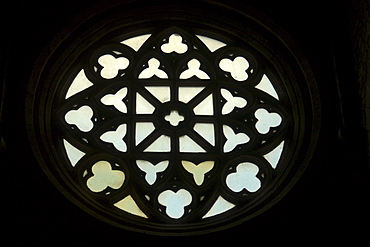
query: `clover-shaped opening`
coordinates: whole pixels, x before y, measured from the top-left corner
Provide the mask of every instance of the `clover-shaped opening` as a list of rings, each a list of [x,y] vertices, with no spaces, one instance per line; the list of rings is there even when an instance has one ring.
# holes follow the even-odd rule
[[[241,144],[245,144],[245,143],[249,142],[250,138],[244,133],[237,133],[236,135],[232,128],[226,125],[223,125],[223,131],[225,136],[227,140],[224,145],[224,152],[230,152],[235,149],[235,147]]]
[[[146,173],[145,178],[149,185],[153,185],[157,179],[157,174],[166,170],[169,164],[169,162],[168,160],[162,161],[155,165],[154,166],[151,162],[144,160],[136,160],[136,163],[140,170],[141,170]]]
[[[176,192],[174,192],[170,190],[163,191],[158,197],[158,202],[162,205],[166,207],[166,214],[170,217],[174,219],[178,219],[182,217],[184,215],[185,211],[185,207],[189,205],[192,201],[192,195],[188,191],[184,189],[181,189]]]
[[[116,149],[122,152],[126,152],[127,151],[127,147],[125,142],[123,139],[126,134],[127,128],[126,124],[121,124],[116,130],[112,131],[108,131],[101,135],[100,139],[103,141],[110,143],[112,143]]]
[[[104,190],[108,187],[109,187],[113,189],[119,189],[123,184],[125,179],[125,175],[122,171],[116,170],[112,170],[112,168],[109,162],[105,161],[99,161],[92,166],[92,171],[94,175],[87,180],[87,186],[91,191],[96,192],[100,192]]]
[[[240,97],[233,96],[227,89],[222,88],[221,90],[221,94],[226,101],[227,101],[224,105],[222,109],[222,114],[224,115],[228,114],[233,111],[235,107],[240,108],[242,108],[246,106],[247,105],[247,101],[244,98]]]
[[[127,109],[126,105],[123,101],[123,98],[126,97],[127,93],[127,88],[122,88],[115,94],[108,94],[101,98],[101,102],[105,105],[112,105],[119,111],[123,113],[127,113]]]
[[[252,163],[248,162],[245,162],[238,165],[235,173],[232,173],[227,176],[226,181],[227,186],[233,191],[235,192],[239,192],[243,190],[244,189],[248,190],[250,192],[255,192],[261,187],[261,183],[260,181],[256,176],[259,170],[258,166]]]
[[[264,134],[268,133],[271,127],[275,127],[279,126],[282,120],[281,116],[279,114],[275,113],[270,113],[266,110],[261,108],[255,112],[255,115],[258,120],[256,124],[256,128],[259,133]]]
[[[148,79],[154,76],[156,76],[161,79],[167,79],[168,77],[167,73],[159,68],[161,63],[160,62],[159,60],[155,58],[151,58],[148,62],[148,68],[146,68],[139,74],[138,78],[141,79]]]
[[[164,44],[161,46],[161,50],[165,53],[168,53],[175,52],[179,54],[183,54],[184,53],[188,50],[188,46],[186,44],[182,43],[183,38],[178,34],[172,34],[169,38],[169,39],[168,43]]]
[[[72,125],[76,125],[81,131],[86,132],[90,131],[94,126],[94,125],[91,119],[93,116],[93,111],[89,106],[85,105],[76,110],[71,110],[65,115],[65,119],[67,123]]]
[[[203,71],[200,69],[201,63],[196,59],[192,59],[187,63],[188,69],[182,72],[179,77],[181,79],[188,79],[194,76],[195,76],[200,79],[210,79],[210,78],[207,73]]]
[[[100,57],[99,56],[98,62],[103,68],[100,73],[102,77],[106,79],[110,79],[115,78],[118,74],[120,69],[121,70],[126,69],[129,65],[130,61],[126,58],[124,57],[120,57],[116,58],[109,54],[107,54]]]
[[[214,165],[214,161],[206,161],[202,162],[197,165],[190,161],[186,161],[185,160],[181,161],[183,168],[193,175],[194,180],[195,182],[198,186],[202,185],[204,181],[205,175],[207,172],[211,171]]]
[[[239,81],[243,81],[247,80],[248,76],[247,72],[245,71],[247,70],[249,66],[249,62],[243,57],[237,56],[233,61],[230,59],[226,58],[221,60],[219,64],[219,67],[223,70],[227,72],[230,72],[234,80]]]

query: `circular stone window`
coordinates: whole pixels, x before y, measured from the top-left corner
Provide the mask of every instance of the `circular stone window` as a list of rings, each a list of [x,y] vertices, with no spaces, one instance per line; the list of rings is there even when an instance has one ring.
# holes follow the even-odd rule
[[[62,34],[64,38],[41,56],[31,82],[28,115],[30,136],[42,166],[55,185],[83,209],[112,224],[128,229],[158,234],[177,235],[213,231],[240,223],[266,210],[292,186],[306,166],[314,146],[317,110],[311,97],[315,85],[306,67],[297,60],[299,56],[279,38],[245,14],[232,14],[232,10],[213,6],[206,17],[197,10],[178,6],[176,10],[132,7],[135,17],[121,6],[115,6],[85,21],[77,27]],[[219,13],[224,13],[225,17],[219,18]]]

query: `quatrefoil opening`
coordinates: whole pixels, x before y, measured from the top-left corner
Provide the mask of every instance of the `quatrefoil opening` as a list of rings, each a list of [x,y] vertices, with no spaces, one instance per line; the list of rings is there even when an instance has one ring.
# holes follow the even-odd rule
[[[227,176],[226,181],[227,186],[233,191],[235,192],[239,192],[243,190],[244,189],[248,190],[250,192],[255,192],[261,187],[261,183],[260,181],[256,176],[259,170],[258,166],[252,163],[248,162],[245,162],[238,165],[235,173],[232,173]]]
[[[282,119],[280,115],[276,113],[270,113],[266,110],[261,108],[255,112],[255,116],[258,120],[255,126],[256,126],[257,131],[261,134],[267,134],[269,131],[271,127],[276,127],[280,125],[282,120]]]
[[[124,57],[120,57],[116,58],[109,54],[108,54],[101,56],[98,60],[98,62],[103,68],[100,73],[102,77],[106,79],[110,79],[115,78],[118,74],[120,69],[121,70],[126,69],[129,65],[130,61],[126,58]]]
[[[183,38],[178,34],[172,34],[169,38],[169,42],[161,46],[161,50],[165,53],[168,53],[175,52],[179,54],[183,54],[184,53],[188,50],[188,46],[186,44],[182,43]]]
[[[249,62],[243,57],[238,56],[232,61],[231,59],[225,58],[220,61],[219,66],[223,71],[230,72],[234,80],[239,81],[244,81],[248,79],[248,75],[246,71],[249,67]]]
[[[105,161],[99,161],[93,165],[92,170],[92,171],[94,175],[87,180],[87,186],[91,191],[95,192],[99,192],[103,191],[108,187],[112,188],[113,189],[119,189],[123,184],[125,179],[125,175],[122,171],[116,170],[112,170],[112,168],[109,162]]]
[[[76,110],[71,110],[65,115],[65,119],[67,123],[72,125],[76,125],[81,131],[86,132],[90,131],[94,126],[94,125],[91,119],[93,116],[93,111],[89,106],[85,105]]]

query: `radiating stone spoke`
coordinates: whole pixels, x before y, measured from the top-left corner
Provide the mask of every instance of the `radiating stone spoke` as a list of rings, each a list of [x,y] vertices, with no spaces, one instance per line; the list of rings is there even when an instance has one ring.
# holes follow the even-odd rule
[[[214,124],[212,123],[196,123],[193,128],[194,130],[195,131],[213,146],[215,145],[215,131]]]
[[[211,94],[208,96],[196,106],[195,106],[193,110],[196,115],[210,115],[210,116],[214,114],[213,101],[213,95]]]

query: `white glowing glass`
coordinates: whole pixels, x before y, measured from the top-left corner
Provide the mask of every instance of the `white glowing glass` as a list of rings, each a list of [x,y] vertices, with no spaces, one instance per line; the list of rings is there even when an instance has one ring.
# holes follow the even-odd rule
[[[193,129],[201,136],[206,140],[212,145],[214,146],[215,144],[215,133],[214,124],[210,123],[196,123]]]
[[[115,203],[114,202],[114,206],[122,210],[131,214],[145,218],[148,218],[142,211],[138,206],[133,198],[130,195]]]
[[[260,181],[256,176],[259,170],[258,166],[252,163],[248,162],[245,162],[238,165],[235,173],[232,173],[227,176],[226,181],[227,186],[233,191],[235,192],[239,192],[243,190],[244,189],[248,190],[250,192],[255,192],[261,187],[261,183]]]
[[[198,153],[205,153],[206,151],[193,140],[188,136],[186,135],[182,136],[179,139],[180,152]]]
[[[213,110],[213,97],[211,93],[208,97],[207,97],[196,106],[193,110],[196,115],[213,115],[214,111]]]
[[[121,43],[126,45],[130,47],[136,51],[137,52],[145,42],[151,35],[152,34],[144,34],[146,35],[142,35],[130,38],[123,41]]]
[[[138,93],[136,95],[136,113],[139,114],[152,114],[154,112],[155,108],[152,104],[148,102],[145,98]]]
[[[180,87],[178,88],[179,100],[180,102],[187,103],[195,97],[199,93],[205,88],[203,87]]]
[[[162,172],[167,169],[168,165],[169,165],[169,161],[167,160],[160,162],[159,163],[154,165],[150,162],[145,160],[136,160],[136,163],[139,168],[146,173],[146,174],[145,178],[148,183],[148,184],[153,185],[157,179],[157,173]]]
[[[159,78],[163,79],[167,79],[168,77],[168,76],[165,71],[164,71],[159,68],[160,66],[160,62],[159,60],[155,58],[151,58],[148,62],[148,65],[149,67],[145,69],[140,73],[138,78],[141,79],[148,79],[154,76],[156,76]]]
[[[127,150],[127,146],[124,140],[123,139],[126,134],[127,129],[127,125],[126,124],[122,124],[115,130],[106,132],[100,136],[100,139],[105,142],[112,143],[116,149],[122,152],[126,152]]]
[[[169,136],[162,135],[157,139],[150,145],[143,151],[145,152],[170,152],[171,150],[171,140]]]
[[[178,219],[182,217],[184,215],[185,211],[185,207],[189,205],[192,201],[192,196],[187,190],[183,189],[178,190],[180,191],[174,192],[170,190],[167,190],[161,193],[158,197],[158,199],[159,203],[166,207],[166,214],[170,217],[174,219]]]
[[[96,192],[100,192],[104,190],[108,187],[110,187],[114,189],[119,189],[123,184],[125,179],[125,175],[122,171],[116,170],[112,170],[112,168],[109,162],[105,161],[99,161],[93,165],[92,170],[92,171],[94,175],[87,180],[87,186],[91,191]]]
[[[279,100],[278,94],[277,93],[268,77],[264,74],[261,80],[257,86],[256,84],[256,88],[265,92],[266,93],[267,93],[276,99]]]
[[[270,130],[270,128],[279,126],[282,121],[282,119],[280,115],[276,113],[271,113],[264,109],[260,108],[255,112],[255,116],[258,120],[256,124],[256,129],[257,129],[259,133],[264,134],[268,133]]]
[[[234,80],[239,81],[245,81],[248,77],[248,75],[246,71],[247,70],[249,66],[249,62],[243,57],[237,57],[233,60],[226,58],[221,60],[219,64],[220,68],[225,71],[230,73]]]
[[[170,92],[170,87],[166,86],[146,86],[145,88],[155,97],[162,103],[164,103],[170,101],[171,97]]]
[[[103,67],[101,71],[101,75],[102,77],[107,79],[111,79],[117,76],[120,70],[126,69],[129,65],[129,63],[130,63],[128,59],[124,57],[120,57],[116,58],[109,54],[107,54],[102,56],[98,59],[98,63]]]
[[[85,132],[89,132],[94,126],[93,121],[91,120],[93,116],[93,111],[89,106],[85,105],[76,110],[71,110],[65,115],[65,119],[68,124],[75,125],[82,131]]]
[[[207,47],[211,52],[213,52],[225,46],[226,46],[226,44],[222,42],[205,36],[197,35],[196,35]]]
[[[222,114],[224,115],[228,114],[233,111],[235,107],[240,108],[242,108],[246,106],[247,105],[247,101],[244,98],[240,97],[233,96],[227,89],[222,88],[221,91],[221,95],[226,99],[226,103],[224,105],[222,109]]]
[[[88,78],[87,78],[84,70],[82,69],[77,75],[72,82],[66,94],[65,99],[67,99],[72,96],[94,85],[93,84]]]
[[[204,218],[208,218],[213,216],[218,215],[227,211],[235,207],[235,204],[233,204],[225,200],[223,197],[219,196],[218,198],[211,208],[203,217]]]
[[[105,105],[112,105],[119,111],[123,113],[127,113],[127,109],[126,105],[123,101],[123,98],[126,97],[128,89],[127,88],[123,88],[114,94],[108,94],[101,98],[101,102]]]
[[[149,122],[138,122],[136,123],[135,134],[135,144],[137,145],[140,143],[155,130],[155,127],[153,123]]]
[[[188,50],[188,46],[182,42],[183,38],[178,34],[172,34],[169,38],[169,39],[168,43],[164,44],[161,46],[161,50],[165,53],[168,53],[175,52],[179,54],[183,54],[184,53]]]
[[[178,126],[180,122],[184,121],[185,118],[181,115],[179,115],[178,111],[174,110],[170,112],[170,114],[165,116],[165,120],[169,122],[172,126]]]
[[[72,145],[67,141],[64,138],[63,142],[67,155],[68,158],[72,166],[74,167],[79,160],[85,155],[85,153],[81,151]]]
[[[245,144],[245,143],[249,142],[250,138],[244,133],[239,133],[235,134],[235,133],[233,130],[233,129],[226,125],[223,125],[223,132],[227,140],[225,144],[224,145],[224,152],[229,152],[233,150],[234,150],[234,148],[241,144]]]
[[[270,164],[274,169],[276,168],[280,159],[282,152],[284,148],[284,141],[282,141],[277,147],[270,152],[266,154],[263,156]]]
[[[200,79],[210,79],[210,78],[207,73],[203,71],[200,69],[201,63],[196,59],[192,59],[187,63],[188,69],[184,71],[181,73],[179,78],[182,79],[188,79],[194,76]]]

